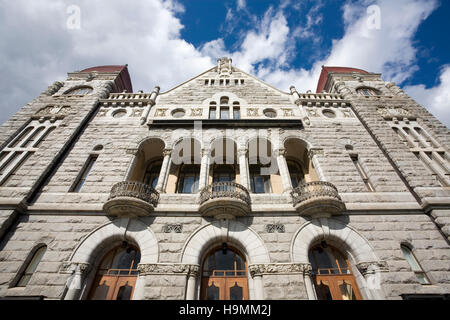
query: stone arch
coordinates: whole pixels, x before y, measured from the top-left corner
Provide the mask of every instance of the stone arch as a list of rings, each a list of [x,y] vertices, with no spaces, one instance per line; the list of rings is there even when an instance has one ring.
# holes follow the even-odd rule
[[[286,144],[286,142],[292,139],[300,140],[301,141],[305,144],[306,148],[308,151],[314,148],[315,143],[314,143],[311,141],[302,136],[289,134],[290,135],[286,135],[282,138],[280,146],[277,147],[281,148],[285,148],[284,147]]]
[[[356,263],[371,261],[379,261],[373,249],[365,238],[352,227],[333,218],[324,218],[319,218],[303,224],[295,234],[291,243],[291,258],[293,262],[304,263],[309,263],[308,252],[312,245],[319,240],[328,240],[332,241],[335,247],[349,253]]]
[[[269,263],[270,259],[268,251],[259,235],[250,228],[235,220],[226,220],[224,221],[217,221],[200,227],[188,238],[182,250],[181,259],[181,263],[188,264],[195,264],[200,265],[205,251],[211,247],[215,242],[229,242],[238,246],[243,252],[247,256],[248,264],[265,263]]]
[[[309,251],[313,245],[322,240],[329,241],[332,246],[349,256],[349,260],[353,270],[353,274],[364,299],[384,299],[385,295],[381,287],[381,273],[387,270],[387,266],[384,261],[380,261],[376,255],[374,250],[367,240],[360,233],[350,226],[336,219],[323,217],[311,220],[302,225],[295,234],[291,243],[291,260],[295,263],[310,263],[308,256]],[[315,293],[312,282],[310,280],[307,285],[307,289],[310,299],[315,299]]]
[[[144,223],[138,219],[120,218],[101,226],[93,231],[83,239],[74,251],[70,259],[70,262],[92,264],[98,257],[98,255],[105,251],[111,243],[118,241],[131,240],[137,245],[141,253],[141,263],[154,263],[158,262],[159,254],[159,248],[157,239],[152,230]]]

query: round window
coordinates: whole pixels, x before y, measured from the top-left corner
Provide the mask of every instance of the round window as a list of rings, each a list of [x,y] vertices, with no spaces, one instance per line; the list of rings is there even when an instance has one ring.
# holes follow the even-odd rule
[[[114,112],[112,116],[115,118],[121,118],[125,116],[126,116],[127,112],[124,110],[119,110],[115,112]]]
[[[273,109],[265,109],[263,112],[265,116],[271,118],[275,118],[277,115],[276,111]]]
[[[326,109],[322,111],[322,114],[326,117],[331,118],[335,118],[336,116],[335,112],[329,109]]]
[[[183,109],[174,109],[176,110],[172,111],[172,116],[175,118],[180,118],[184,116],[185,114],[185,110]]]

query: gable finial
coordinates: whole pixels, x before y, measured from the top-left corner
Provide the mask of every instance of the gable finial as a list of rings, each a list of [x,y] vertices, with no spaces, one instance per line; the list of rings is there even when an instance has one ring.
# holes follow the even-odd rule
[[[230,76],[232,72],[232,59],[227,57],[222,57],[217,60],[218,64],[217,68],[217,72],[218,72],[220,77],[225,76],[223,77]]]

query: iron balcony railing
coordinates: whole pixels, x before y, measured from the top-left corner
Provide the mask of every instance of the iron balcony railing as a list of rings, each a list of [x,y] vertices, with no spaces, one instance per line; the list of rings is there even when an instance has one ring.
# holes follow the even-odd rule
[[[291,195],[293,199],[294,206],[308,200],[317,199],[325,197],[330,198],[334,198],[337,200],[341,201],[341,197],[339,195],[337,188],[332,184],[328,182],[320,181],[314,181],[312,182],[304,183],[298,186],[291,191]]]
[[[224,198],[232,198],[242,200],[250,206],[251,201],[250,199],[250,195],[247,189],[243,186],[234,182],[215,182],[201,190],[200,195],[200,205],[211,199]]]
[[[110,195],[109,200],[120,197],[131,197],[139,199],[149,203],[156,207],[158,203],[159,199],[159,193],[154,188],[149,185],[140,182],[132,181],[125,181],[114,184],[112,188]]]

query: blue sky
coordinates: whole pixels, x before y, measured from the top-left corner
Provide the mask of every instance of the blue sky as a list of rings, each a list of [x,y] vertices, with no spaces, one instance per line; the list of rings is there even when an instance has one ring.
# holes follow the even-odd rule
[[[151,91],[156,84],[165,91],[213,66],[219,56],[231,56],[234,65],[285,91],[293,84],[300,91],[315,90],[321,66],[325,64],[354,67],[382,73],[385,80],[395,82],[449,127],[450,122],[450,44],[445,35],[450,28],[450,0],[278,0],[136,0],[132,1],[112,0],[14,0],[0,0],[0,65],[1,79],[0,124],[56,80],[64,80],[68,72],[105,64],[128,64],[135,90]],[[73,16],[72,5],[79,9],[79,27],[69,28],[68,23]],[[372,20],[374,7],[379,13],[378,20]]]

